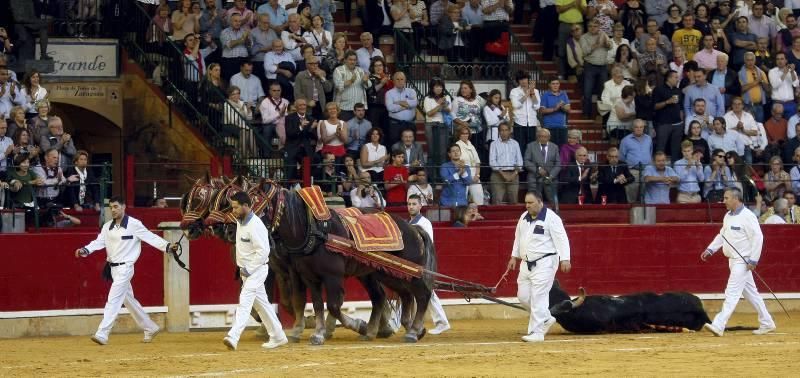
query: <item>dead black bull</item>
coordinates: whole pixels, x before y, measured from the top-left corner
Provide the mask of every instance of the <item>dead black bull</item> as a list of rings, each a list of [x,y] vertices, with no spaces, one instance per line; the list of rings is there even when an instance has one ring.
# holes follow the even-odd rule
[[[555,281],[550,291],[550,312],[564,329],[573,333],[627,333],[656,331],[679,332],[684,329],[698,331],[710,320],[704,309],[701,301],[697,296],[684,292],[670,292],[662,294],[647,292],[619,296],[592,295],[588,297],[582,287],[579,297],[572,299]]]

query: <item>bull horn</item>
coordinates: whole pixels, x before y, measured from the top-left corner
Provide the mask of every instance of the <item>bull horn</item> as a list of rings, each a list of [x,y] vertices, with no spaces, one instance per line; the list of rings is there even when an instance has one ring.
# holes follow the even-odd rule
[[[576,308],[580,306],[584,303],[586,295],[586,290],[582,287],[579,288],[580,294],[576,299],[572,300],[572,308]]]

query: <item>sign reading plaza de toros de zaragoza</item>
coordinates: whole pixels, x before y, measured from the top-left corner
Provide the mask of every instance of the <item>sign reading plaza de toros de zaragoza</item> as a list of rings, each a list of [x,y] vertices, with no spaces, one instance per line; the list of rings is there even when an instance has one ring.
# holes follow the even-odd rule
[[[48,54],[54,61],[54,72],[43,75],[53,77],[80,78],[116,78],[119,74],[119,48],[117,39],[85,39],[63,38],[51,38],[48,44]],[[37,47],[36,52],[36,58],[39,59],[39,52]]]

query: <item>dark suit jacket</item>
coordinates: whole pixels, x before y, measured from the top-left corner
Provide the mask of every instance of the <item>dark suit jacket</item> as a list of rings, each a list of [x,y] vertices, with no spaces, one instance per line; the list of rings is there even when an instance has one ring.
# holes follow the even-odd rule
[[[547,158],[543,157],[541,151],[541,145],[536,141],[530,143],[526,146],[524,158],[524,166],[528,174],[528,178],[529,184],[533,179],[536,184],[541,184],[543,179],[538,172],[538,168],[542,167],[548,172],[548,176],[555,181],[559,176],[561,169],[560,153],[558,145],[548,141],[547,154]],[[529,187],[532,188],[530,184]]]
[[[612,174],[612,170],[610,166],[605,166],[599,167],[598,176],[598,181],[599,185],[598,192],[598,199],[603,195],[607,195],[607,203],[627,204],[627,198],[625,190],[625,185],[613,182],[618,175],[624,175],[629,184],[635,181],[634,177],[631,173],[626,163],[620,161],[616,167],[616,172]]]
[[[441,50],[448,50],[454,47],[457,34],[453,22],[446,13],[440,21],[438,28],[439,36],[438,45]],[[464,28],[468,25],[466,21],[462,20],[458,24],[462,27],[461,32],[462,33],[461,37],[465,47],[469,47],[468,39],[468,35]]]
[[[725,79],[725,83],[726,93],[722,96],[725,98],[725,102],[726,108],[730,107],[731,103],[733,97],[741,95],[741,85],[737,73],[733,70],[729,68],[726,72]],[[713,78],[715,70],[713,70],[707,73],[707,82],[712,83]]]
[[[571,162],[561,170],[560,180],[562,185],[561,190],[559,193],[559,203],[574,204],[578,203],[578,198],[579,194],[584,195],[584,204],[593,203],[592,193],[590,187],[590,179],[591,173],[587,175],[585,179],[579,180],[580,176],[579,175],[578,167],[576,162]],[[588,163],[583,165],[584,169],[597,168]]]
[[[425,163],[425,159],[423,153],[422,147],[418,143],[414,142],[411,149],[410,160],[405,163],[410,164],[416,160],[418,160],[424,167]],[[405,150],[402,141],[400,141],[391,146],[391,150],[389,151],[390,155],[393,150]]]
[[[305,152],[305,156],[313,156],[314,150],[317,143],[317,134],[316,129],[312,129],[309,124],[302,131],[300,127],[301,121],[297,112],[287,115],[285,120],[286,142],[285,147],[288,154],[296,154],[301,151]],[[307,112],[305,117],[311,124],[315,121],[310,112]]]
[[[370,31],[379,29],[383,24],[384,15],[383,11],[379,5],[377,1],[372,0],[365,2],[365,19],[366,23],[365,28],[366,31]],[[384,1],[384,7],[387,15],[391,19],[391,13],[389,3],[388,1]],[[390,21],[393,25],[393,20]],[[377,38],[377,35],[372,37]]]
[[[86,190],[86,196],[84,200],[84,204],[93,205],[100,202],[99,191],[98,180],[95,176],[91,167],[87,167]],[[68,183],[68,185],[65,189],[63,195],[64,204],[69,207],[73,207],[74,205],[79,204],[79,196],[80,188],[79,183]],[[73,165],[65,171],[64,176],[68,178],[73,175],[78,175],[77,171]]]

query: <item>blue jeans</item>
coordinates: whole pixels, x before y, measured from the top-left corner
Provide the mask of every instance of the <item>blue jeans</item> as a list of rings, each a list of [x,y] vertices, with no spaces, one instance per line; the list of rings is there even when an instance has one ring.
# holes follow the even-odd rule
[[[751,113],[756,121],[760,123],[764,123],[764,112],[763,105],[759,103],[760,104],[745,104],[745,107],[747,111],[751,112]]]
[[[587,117],[591,117],[592,113],[592,94],[599,94],[596,89],[599,85],[602,89],[603,84],[608,80],[608,70],[606,66],[602,65],[594,65],[586,62],[584,66],[583,85],[583,100],[582,98],[583,114]]]

